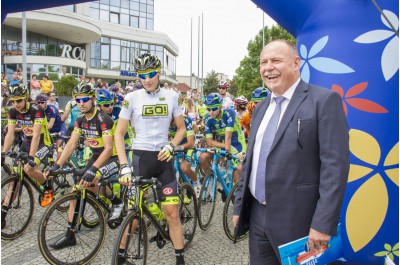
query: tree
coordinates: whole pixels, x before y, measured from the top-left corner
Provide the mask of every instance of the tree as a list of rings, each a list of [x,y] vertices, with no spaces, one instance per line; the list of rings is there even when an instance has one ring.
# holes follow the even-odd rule
[[[70,75],[66,76],[64,76],[59,80],[57,89],[56,90],[56,94],[59,96],[71,96],[74,86],[78,83],[75,77]]]
[[[218,74],[214,71],[216,70],[211,70],[211,72],[207,74],[204,80],[203,90],[203,94],[205,97],[209,94],[214,92],[218,92],[217,89],[219,80],[218,78]]]
[[[257,88],[263,86],[263,82],[260,76],[259,69],[260,71],[259,64],[260,64],[259,59],[262,48],[263,41],[262,40],[262,30],[260,30],[253,40],[250,40],[247,47],[248,55],[240,62],[240,66],[236,70],[236,74],[233,78],[231,86],[237,88],[237,92],[235,96],[243,95],[250,100],[252,92]],[[277,39],[284,39],[289,41],[295,44],[295,38],[291,35],[281,27],[273,25],[270,29],[267,25],[264,29],[264,36],[265,44]]]

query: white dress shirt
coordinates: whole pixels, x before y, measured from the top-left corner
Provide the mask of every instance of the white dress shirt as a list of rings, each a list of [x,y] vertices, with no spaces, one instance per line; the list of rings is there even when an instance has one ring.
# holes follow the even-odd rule
[[[262,140],[265,131],[268,123],[272,116],[275,110],[276,104],[274,98],[278,97],[272,92],[269,106],[266,111],[257,132],[254,146],[253,150],[252,163],[252,169],[250,174],[249,187],[252,194],[255,198],[256,176],[260,153]],[[293,95],[294,92],[300,81],[300,77],[282,96],[285,98],[281,104],[281,112],[278,124],[278,129],[281,120]]]

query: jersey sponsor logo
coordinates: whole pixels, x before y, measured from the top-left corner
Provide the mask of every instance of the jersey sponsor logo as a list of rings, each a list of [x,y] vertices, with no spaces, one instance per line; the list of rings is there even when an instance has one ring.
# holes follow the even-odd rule
[[[143,105],[143,109],[142,114],[144,116],[168,116],[168,105],[166,104],[159,104],[155,105]]]
[[[106,124],[102,124],[101,126],[101,130],[104,131],[107,129],[107,125]]]
[[[88,139],[89,144],[92,146],[98,146],[99,144],[100,143],[96,140],[92,139]]]
[[[129,107],[129,102],[125,99],[124,98],[122,105],[122,107],[127,108]]]
[[[26,135],[28,135],[33,134],[33,130],[30,128],[26,128],[26,127],[22,129],[23,133]]]
[[[162,190],[162,191],[164,195],[169,195],[173,193],[173,189],[169,187],[167,187]]]
[[[159,100],[161,101],[165,101],[165,97],[160,97]]]

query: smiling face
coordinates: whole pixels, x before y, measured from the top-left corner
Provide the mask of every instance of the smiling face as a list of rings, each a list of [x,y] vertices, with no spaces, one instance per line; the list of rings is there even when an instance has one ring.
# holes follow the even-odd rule
[[[291,46],[283,41],[274,41],[265,46],[260,55],[260,71],[261,77],[268,88],[269,88],[278,96],[283,95],[296,81],[300,76],[299,68],[300,66],[300,59],[294,47]]]

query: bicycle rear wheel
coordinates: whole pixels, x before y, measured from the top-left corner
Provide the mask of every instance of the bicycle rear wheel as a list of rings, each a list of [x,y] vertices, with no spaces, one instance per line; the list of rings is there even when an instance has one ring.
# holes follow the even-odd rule
[[[1,238],[4,240],[11,240],[21,236],[28,226],[32,218],[33,213],[34,209],[34,196],[31,188],[25,179],[22,183],[21,198],[19,205],[17,196],[18,190],[18,183],[19,179],[18,176],[14,175],[3,180],[1,186],[2,206],[5,201],[11,201],[10,207],[8,208],[8,212],[6,216],[2,222],[2,226],[5,226],[1,230]],[[14,196],[9,195],[12,190],[14,190]]]
[[[119,259],[124,258],[131,264],[146,264],[147,258],[148,247],[147,232],[147,226],[142,218],[141,226],[139,223],[139,213],[136,211],[131,211],[126,217],[121,225],[121,226],[117,235],[113,250],[111,265],[122,264],[118,262]],[[125,250],[123,254],[118,254],[120,248]]]
[[[87,264],[97,255],[104,241],[106,229],[105,226],[105,218],[97,202],[90,196],[86,196],[86,203],[83,217],[87,220],[95,219],[99,221],[99,226],[95,229],[91,229],[84,226],[81,226],[79,231],[75,233],[76,245],[62,248],[57,250],[51,247],[50,245],[58,240],[66,234],[68,223],[68,212],[61,212],[56,209],[61,205],[69,204],[72,201],[80,199],[78,193],[71,193],[59,198],[50,205],[45,212],[39,224],[38,236],[39,248],[44,258],[51,264],[64,264]]]
[[[234,229],[235,229],[232,222],[234,207],[235,196],[238,185],[237,182],[233,187],[228,195],[227,199],[224,206],[223,215],[223,225],[225,233],[230,240],[234,241]],[[243,240],[247,238],[248,236],[248,231],[247,233],[238,237],[237,237],[236,241],[238,242]]]
[[[215,209],[216,201],[215,195],[213,189],[214,176],[215,175],[211,174],[210,175],[204,178],[202,186],[200,192],[198,200],[198,216],[199,226],[202,230],[206,230],[209,226],[211,222],[213,215]]]
[[[197,218],[198,218],[196,193],[191,185],[187,183],[180,184],[180,189],[179,198],[180,196],[179,205],[179,214],[181,221],[183,229],[184,243],[184,248],[189,247],[194,237],[197,225]]]
[[[55,199],[61,197],[70,192],[72,187],[75,183],[73,173],[68,173],[70,174],[64,174],[54,177],[53,182],[54,193]],[[69,203],[64,205],[59,205],[57,209],[57,210],[62,211],[67,211],[69,207]],[[72,163],[71,162],[67,162],[63,165],[72,168],[74,167]]]

